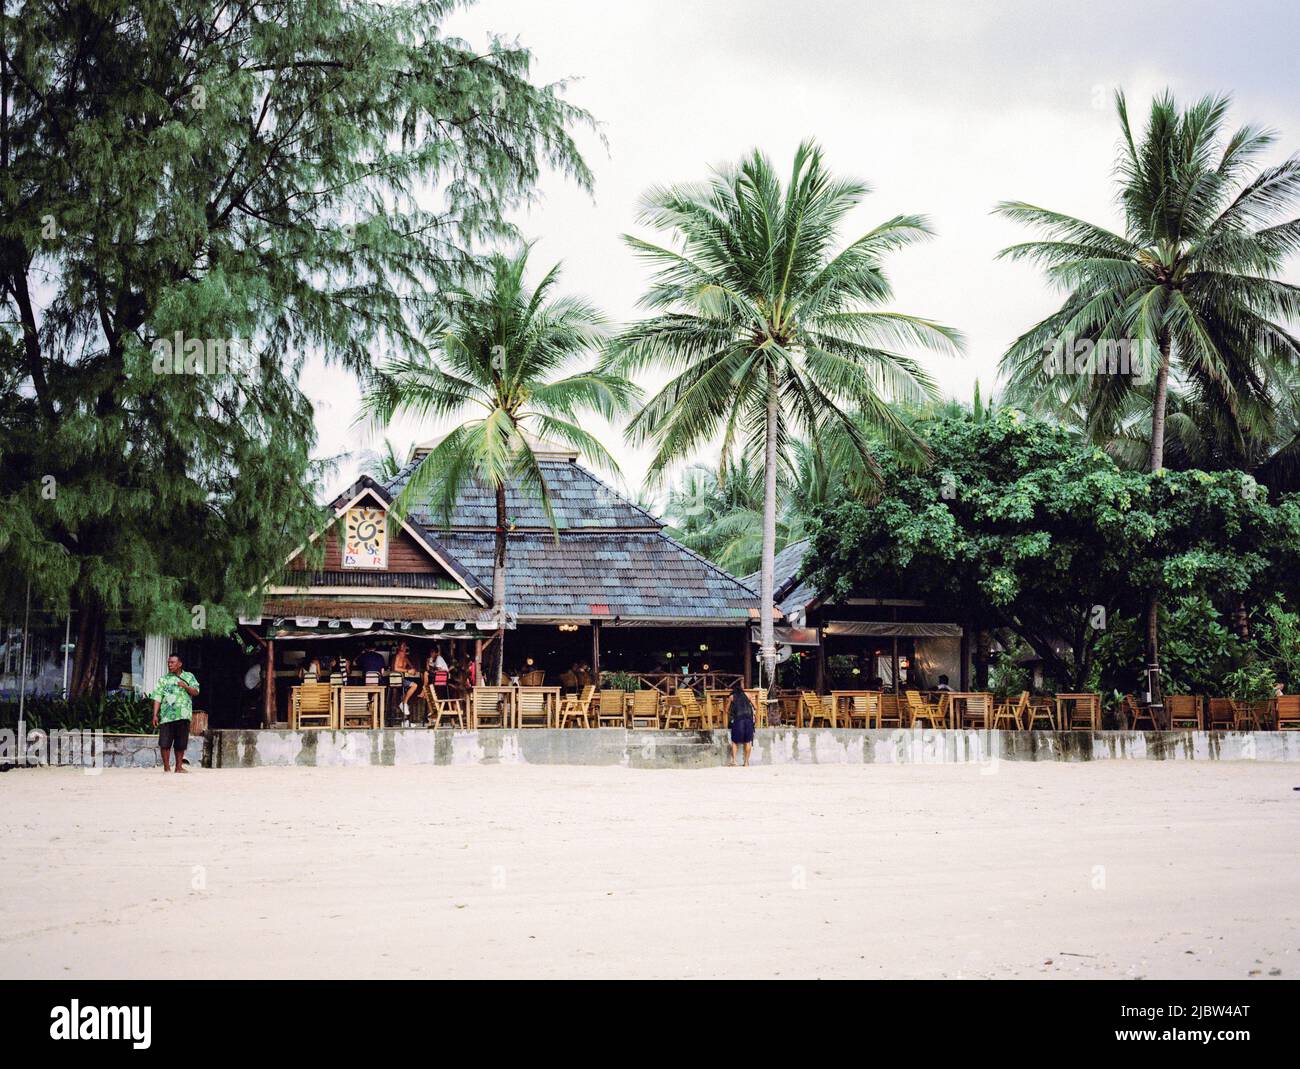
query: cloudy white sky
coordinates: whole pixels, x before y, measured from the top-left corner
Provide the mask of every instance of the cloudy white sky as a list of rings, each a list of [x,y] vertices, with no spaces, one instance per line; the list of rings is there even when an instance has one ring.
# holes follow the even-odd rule
[[[959,0],[483,0],[451,21],[450,31],[478,45],[490,31],[517,37],[535,53],[537,79],[574,79],[567,96],[598,118],[609,148],[588,137],[583,143],[597,183],[592,197],[553,175],[541,183],[539,203],[518,218],[525,233],[536,240],[535,265],[564,261],[564,288],[591,297],[616,323],[634,317],[646,273],[619,240],[634,225],[638,198],[649,185],[693,180],[759,146],[784,166],[801,138],[818,139],[834,172],[866,179],[874,189],[845,230],[849,236],[899,212],[925,212],[938,231],[937,239],[887,261],[898,309],[939,319],[966,332],[969,350],[961,359],[926,358],[946,394],[968,400],[977,378],[988,396],[1002,351],[1022,329],[1051,310],[1056,299],[1029,266],[996,263],[993,255],[1025,233],[989,214],[998,199],[1022,199],[1117,226],[1111,177],[1118,134],[1111,94],[1122,86],[1136,117],[1165,85],[1186,101],[1211,91],[1233,94],[1233,125],[1254,121],[1279,132],[1277,158],[1300,151],[1300,80],[1294,59],[1300,35],[1300,6],[1286,0],[1237,2],[1097,0],[1076,4]],[[357,402],[356,384],[341,374],[318,373],[307,386],[317,405],[323,455],[367,445],[350,425]],[[635,492],[644,474],[645,458],[611,428],[603,438],[619,458],[624,484]],[[389,435],[402,448],[441,429],[400,424]]]

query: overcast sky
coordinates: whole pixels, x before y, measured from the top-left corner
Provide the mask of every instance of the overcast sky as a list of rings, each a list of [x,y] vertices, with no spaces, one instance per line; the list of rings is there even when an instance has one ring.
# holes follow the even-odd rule
[[[582,141],[597,184],[592,197],[553,175],[541,182],[540,203],[518,217],[525,234],[537,240],[535,266],[564,261],[563,289],[592,298],[616,323],[634,317],[646,274],[619,239],[635,226],[637,200],[649,185],[705,179],[711,168],[761,146],[783,171],[801,138],[818,139],[833,172],[865,179],[874,190],[844,230],[849,237],[901,211],[927,213],[938,233],[935,240],[887,260],[898,310],[933,317],[966,333],[969,350],[963,359],[924,358],[946,394],[968,400],[977,377],[988,395],[1001,353],[1016,335],[1059,303],[1031,267],[993,262],[997,250],[1025,237],[1025,231],[988,214],[999,199],[1021,199],[1118,227],[1112,176],[1118,132],[1111,95],[1123,87],[1136,123],[1154,92],[1170,86],[1183,102],[1213,91],[1233,94],[1232,125],[1254,121],[1280,134],[1276,159],[1300,151],[1300,76],[1295,72],[1300,6],[1285,0],[1229,3],[1097,0],[1085,4],[863,0],[484,0],[451,21],[449,31],[479,46],[490,31],[517,37],[535,53],[538,80],[574,79],[567,96],[598,118],[609,149],[590,137]],[[313,374],[306,386],[317,405],[322,455],[367,445],[350,425],[357,403],[357,385],[343,374]],[[603,438],[620,461],[624,484],[635,492],[644,476],[645,458],[611,429]],[[389,435],[402,448],[443,428],[403,425]],[[349,464],[335,482],[355,473]]]

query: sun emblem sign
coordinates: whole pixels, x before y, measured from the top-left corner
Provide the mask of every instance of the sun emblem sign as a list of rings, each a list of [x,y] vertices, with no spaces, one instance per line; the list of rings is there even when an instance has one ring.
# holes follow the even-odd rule
[[[349,509],[346,514],[342,563],[345,568],[386,568],[388,563],[386,514],[383,509],[358,507]]]

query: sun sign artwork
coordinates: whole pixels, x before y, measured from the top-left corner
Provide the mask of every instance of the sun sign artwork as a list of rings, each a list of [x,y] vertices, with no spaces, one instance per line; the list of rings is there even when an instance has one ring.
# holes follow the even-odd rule
[[[377,508],[357,507],[346,510],[344,540],[342,559],[343,566],[349,568],[386,568],[388,561],[387,518],[384,510]]]

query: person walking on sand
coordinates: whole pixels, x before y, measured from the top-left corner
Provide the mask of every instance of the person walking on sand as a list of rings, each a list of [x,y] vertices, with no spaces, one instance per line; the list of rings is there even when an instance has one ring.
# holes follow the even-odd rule
[[[743,688],[743,682],[738,679],[733,683],[729,713],[729,721],[731,748],[730,766],[735,766],[739,746],[743,745],[743,760],[745,768],[749,766],[755,727],[755,713],[753,705]]]
[[[150,695],[153,700],[153,726],[159,729],[159,744],[164,772],[172,771],[168,754],[175,754],[175,773],[185,772],[184,755],[188,745],[190,723],[193,711],[192,699],[199,694],[199,683],[191,673],[183,670],[183,662],[180,656],[173,654],[167,659],[168,671],[159,681]]]

